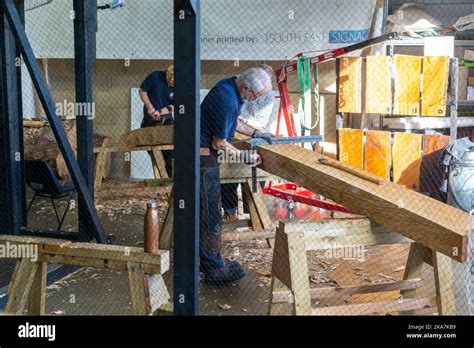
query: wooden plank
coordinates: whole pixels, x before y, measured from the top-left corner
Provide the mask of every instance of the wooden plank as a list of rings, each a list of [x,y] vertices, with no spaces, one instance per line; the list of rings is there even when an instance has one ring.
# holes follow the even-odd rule
[[[392,92],[391,84],[392,84],[390,68],[391,58],[388,56],[366,56],[366,82],[365,105],[365,112],[375,114],[391,114]]]
[[[148,298],[147,300],[150,304],[151,309],[151,313],[153,313],[160,308],[166,304],[167,304],[170,299],[170,295],[168,291],[167,287],[162,276],[157,274],[147,275],[147,281],[146,285],[147,285]]]
[[[69,256],[74,257],[83,257],[104,260],[113,260],[129,262],[137,262],[145,264],[152,264],[160,267],[161,271],[160,273],[163,273],[169,270],[169,252],[165,250],[160,250],[155,254],[145,253],[143,248],[135,247],[129,247],[114,245],[97,244],[87,243],[74,243],[61,247],[54,245],[44,245],[40,253],[44,253]]]
[[[28,299],[28,314],[38,316],[45,315],[46,291],[47,263],[43,262],[39,262],[37,268],[30,291]]]
[[[264,239],[275,238],[275,232],[274,228],[269,230],[263,230],[247,232],[223,232],[222,235],[221,240],[224,241],[238,241],[249,240]]]
[[[277,278],[281,283],[291,290],[291,281],[290,266],[289,253],[288,236],[284,230],[285,226],[281,221],[276,230],[275,241],[275,245],[273,254],[272,271],[272,276]]]
[[[442,117],[446,116],[446,105],[449,70],[449,62],[450,58],[446,56],[425,56],[423,59],[423,73],[422,96],[422,116],[438,116]]]
[[[46,121],[34,120],[23,119],[23,126],[27,128],[41,128],[47,125],[47,123]]]
[[[380,177],[386,180],[390,180],[390,171],[392,160],[390,132],[381,131],[366,131],[365,157],[364,164],[364,170]]]
[[[101,191],[100,190],[104,176],[104,172],[105,172],[108,153],[104,152],[99,152],[96,159],[95,171],[94,184],[94,188],[95,192]]]
[[[339,245],[362,245],[367,246],[410,243],[411,240],[398,233],[392,232],[381,226],[377,226],[370,224],[367,220],[367,225],[363,226],[356,224],[351,225],[342,220],[324,223],[319,225],[315,224],[311,224],[299,226],[299,224],[287,223],[285,227],[286,231],[291,232],[300,232],[304,234],[306,250],[322,250],[331,249]]]
[[[155,156],[153,152],[148,152],[151,153],[151,157],[152,167],[154,175],[155,180],[159,180],[162,179],[160,171],[158,167],[157,161]]]
[[[111,270],[124,271],[128,271],[127,265],[126,261],[111,260],[105,259],[98,259],[86,257],[81,257],[64,255],[40,254],[38,258],[38,262],[44,262],[50,264],[73,265],[83,267],[90,267],[94,268]],[[143,264],[145,274],[161,274],[161,269],[159,265],[151,264]]]
[[[394,108],[393,112],[395,115],[418,116],[420,115],[420,99],[421,67],[421,57],[415,56],[405,56],[398,55],[394,56],[395,76]]]
[[[418,243],[411,243],[408,255],[407,262],[404,273],[403,279],[405,280],[415,278],[420,278],[422,275],[423,266],[424,262],[424,257],[426,253],[426,247]],[[407,299],[412,299],[416,297],[417,288],[413,289],[405,289],[400,292],[400,300],[404,301]]]
[[[467,256],[467,230],[469,214],[393,183],[387,181],[385,185],[377,185],[333,167],[318,164],[319,159],[327,157],[300,147],[289,145],[261,145],[257,149],[263,160],[262,169],[320,194],[327,198],[345,206],[348,210],[365,216],[372,221],[442,253],[456,260],[464,262]],[[244,141],[236,146],[247,149],[251,146]]]
[[[421,285],[421,278],[417,278],[413,279],[391,282],[387,282],[375,284],[342,286],[338,287],[312,288],[310,291],[310,295],[311,299],[323,299],[327,298],[348,296],[362,294],[381,292],[387,292],[401,290],[410,290],[419,288]],[[293,296],[290,291],[278,291],[273,294],[273,303],[291,303],[294,301]]]
[[[392,149],[393,169],[393,181],[398,184],[414,190],[419,191],[420,183],[421,160],[422,148],[422,135],[418,134],[404,133],[395,132],[394,135],[394,140]]]
[[[443,192],[440,189],[444,174],[443,168],[439,165],[442,159],[443,149],[450,143],[450,136],[434,135],[423,135],[423,152],[421,166],[420,191],[424,193],[429,193],[430,196],[438,200],[445,202],[447,201],[447,195]]]
[[[156,127],[151,127],[138,129],[127,133],[121,136],[119,146],[131,146],[135,147],[142,146],[169,145],[174,144],[174,126],[158,126]]]
[[[339,81],[339,112],[360,113],[361,111],[361,88],[362,84],[361,82],[362,78],[361,71],[361,58],[355,57],[342,57],[339,62],[340,66]]]
[[[411,243],[411,240],[398,233],[393,232],[386,229],[382,226],[371,224],[368,219],[318,219],[317,222],[293,222],[285,224],[286,230],[290,232],[302,232],[305,236],[305,240],[306,250],[323,250],[331,247],[334,245],[344,245],[348,244],[355,245],[365,245],[365,246],[394,244]],[[265,229],[265,230],[245,232],[223,232],[222,237],[222,241],[236,241],[275,238],[275,229]]]
[[[438,315],[463,315],[470,316],[474,315],[474,304],[472,298],[472,274],[471,272],[472,262],[468,262],[461,264],[456,262],[442,254],[433,251],[432,253],[436,293],[437,297]]]
[[[310,290],[308,276],[308,264],[306,255],[305,238],[303,233],[291,233],[287,234],[289,263],[290,269],[289,271],[291,282],[290,290],[292,291],[294,299],[294,315],[307,315],[311,314],[311,307]]]
[[[338,133],[339,159],[342,163],[350,165],[359,169],[363,169],[363,139],[364,131],[359,129],[339,129]]]
[[[167,250],[171,250],[173,242],[173,232],[174,210],[174,195],[172,190],[169,196],[168,203],[168,207],[163,224],[161,229],[160,236],[160,248]]]
[[[220,167],[220,174],[221,182],[225,179],[234,179],[251,178],[252,174],[252,171],[250,166],[244,163],[223,163]],[[257,176],[259,180],[264,181],[269,175],[268,173],[258,168],[257,169]]]
[[[251,199],[248,199],[248,207],[252,225],[252,228],[257,231],[258,230],[262,230],[263,226],[259,216],[257,207],[255,201]],[[243,184],[243,188],[247,196],[248,197],[252,197],[252,191],[248,183],[244,183],[246,184]]]
[[[154,161],[157,167],[159,172],[159,177],[155,179],[157,179],[161,178],[162,179],[168,179],[169,177],[166,170],[164,158],[162,152],[159,148],[154,147],[152,151],[154,157]]]
[[[170,185],[165,187],[143,187],[135,188],[113,189],[103,189],[95,194],[95,197],[99,198],[122,197],[127,197],[131,196],[140,197],[149,197],[154,194],[162,195],[170,193],[171,189]]]
[[[250,189],[252,185],[252,180],[248,178],[247,183],[250,190],[250,196],[246,196],[251,200],[252,200],[255,207],[257,211],[260,222],[263,229],[271,229],[274,225],[270,218],[264,198],[263,190],[259,184],[257,184],[257,192],[255,193]]]
[[[40,246],[38,250],[41,250],[41,245],[49,244],[50,245],[64,246],[68,245],[72,243],[71,241],[51,238],[39,237],[22,236],[6,235],[0,235],[0,244],[4,244],[8,242],[12,244],[32,244]]]
[[[172,150],[174,149],[174,145],[157,145],[155,146],[128,146],[106,147],[98,147],[94,148],[94,153],[99,153],[103,152],[112,153],[133,152],[151,151],[153,147],[154,148],[158,150],[164,151],[165,150]]]
[[[30,259],[24,258],[19,261],[19,266],[13,276],[10,284],[8,301],[5,310],[6,313],[11,314],[23,314],[23,311],[27,303],[29,293],[33,283],[38,264]]]
[[[425,298],[408,300],[403,302],[393,301],[366,303],[347,305],[337,306],[322,308],[316,308],[312,310],[312,315],[340,315],[344,316],[353,315],[385,315],[396,312],[415,311],[413,310],[424,309],[430,307],[434,307],[436,299],[432,297]]]
[[[131,297],[132,306],[134,315],[138,315],[145,316],[151,314],[151,306],[150,304],[146,286],[147,286],[147,278],[144,273],[143,266],[141,263],[127,262],[128,270],[129,282]]]
[[[303,233],[298,232],[286,233],[284,224],[280,222],[276,233],[272,267],[272,292],[275,287],[277,282],[281,282],[284,285],[292,292],[294,299],[294,315],[309,315],[311,312],[311,302],[309,290],[308,269]],[[269,309],[269,313],[271,313],[272,302],[271,300]]]

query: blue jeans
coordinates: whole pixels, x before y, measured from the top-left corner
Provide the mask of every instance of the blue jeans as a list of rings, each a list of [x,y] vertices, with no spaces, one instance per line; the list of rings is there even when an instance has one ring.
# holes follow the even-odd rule
[[[200,211],[201,215],[200,222],[200,257],[201,269],[205,274],[207,270],[222,269],[225,265],[220,253],[221,245],[222,222],[221,209],[222,205],[221,200],[220,170],[219,166],[212,166],[208,167],[201,167],[200,172]]]

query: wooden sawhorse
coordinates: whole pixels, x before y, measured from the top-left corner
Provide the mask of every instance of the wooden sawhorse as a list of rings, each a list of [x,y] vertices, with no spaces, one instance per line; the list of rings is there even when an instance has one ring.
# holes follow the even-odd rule
[[[171,150],[175,147],[172,145],[158,145],[154,146],[132,146],[110,147],[99,147],[94,149],[94,153],[98,153],[95,170],[94,187],[95,192],[99,192],[101,188],[103,178],[106,167],[107,156],[112,153],[127,153],[145,151],[153,154],[152,161],[155,179],[167,179],[169,178],[165,168],[165,162],[163,156],[162,151],[167,150]]]
[[[74,265],[102,269],[119,270],[128,272],[132,306],[134,315],[150,315],[159,309],[169,308],[170,296],[162,276],[170,269],[169,251],[160,250],[157,254],[144,253],[143,248],[87,243],[73,243],[69,241],[55,239],[0,235],[0,245],[16,246],[22,246],[22,250],[27,250],[28,247],[33,248],[37,251],[37,260],[30,257],[19,257],[9,288],[9,296],[5,312],[11,314],[22,314],[27,305],[28,315],[45,315],[47,264],[53,264]]]
[[[435,307],[440,315],[469,314],[469,301],[466,294],[456,295],[454,290],[456,277],[449,266],[450,261],[458,263],[397,233],[386,230],[381,226],[373,227],[368,219],[356,219],[352,220],[322,220],[314,226],[311,231],[306,223],[303,228],[297,224],[280,224],[276,232],[272,271],[272,281],[269,305],[269,315],[275,314],[275,303],[292,303],[293,315],[355,315],[386,314],[398,312],[409,314]],[[309,283],[307,251],[328,249],[329,244],[335,245],[376,245],[410,243],[410,248],[404,275],[402,280],[364,285],[332,287],[310,289]],[[313,308],[311,301],[315,299],[326,299],[340,296],[383,292],[400,290],[400,298],[395,301],[375,302]],[[417,297],[417,289],[421,286],[423,262],[433,266],[436,292],[436,297]],[[468,261],[463,266],[465,278],[470,276]]]

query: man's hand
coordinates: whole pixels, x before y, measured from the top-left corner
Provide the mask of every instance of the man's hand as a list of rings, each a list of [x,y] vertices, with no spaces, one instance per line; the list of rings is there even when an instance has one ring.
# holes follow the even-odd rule
[[[255,167],[256,167],[263,163],[262,162],[261,156],[257,153],[252,153],[250,157],[250,166]]]
[[[160,114],[157,110],[153,109],[148,109],[147,112],[148,110],[148,115],[158,121],[160,120]]]
[[[274,138],[274,134],[270,133],[271,132],[266,132],[258,130],[255,130],[252,136],[252,138],[257,138],[262,139],[269,143],[270,144],[272,144],[272,139]]]

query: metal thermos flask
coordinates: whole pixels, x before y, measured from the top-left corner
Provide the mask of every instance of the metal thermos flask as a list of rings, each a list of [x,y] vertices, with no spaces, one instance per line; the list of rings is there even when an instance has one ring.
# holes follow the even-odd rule
[[[150,253],[158,253],[159,247],[159,226],[158,205],[155,201],[147,204],[147,210],[145,215],[144,230],[144,248],[145,252]]]

